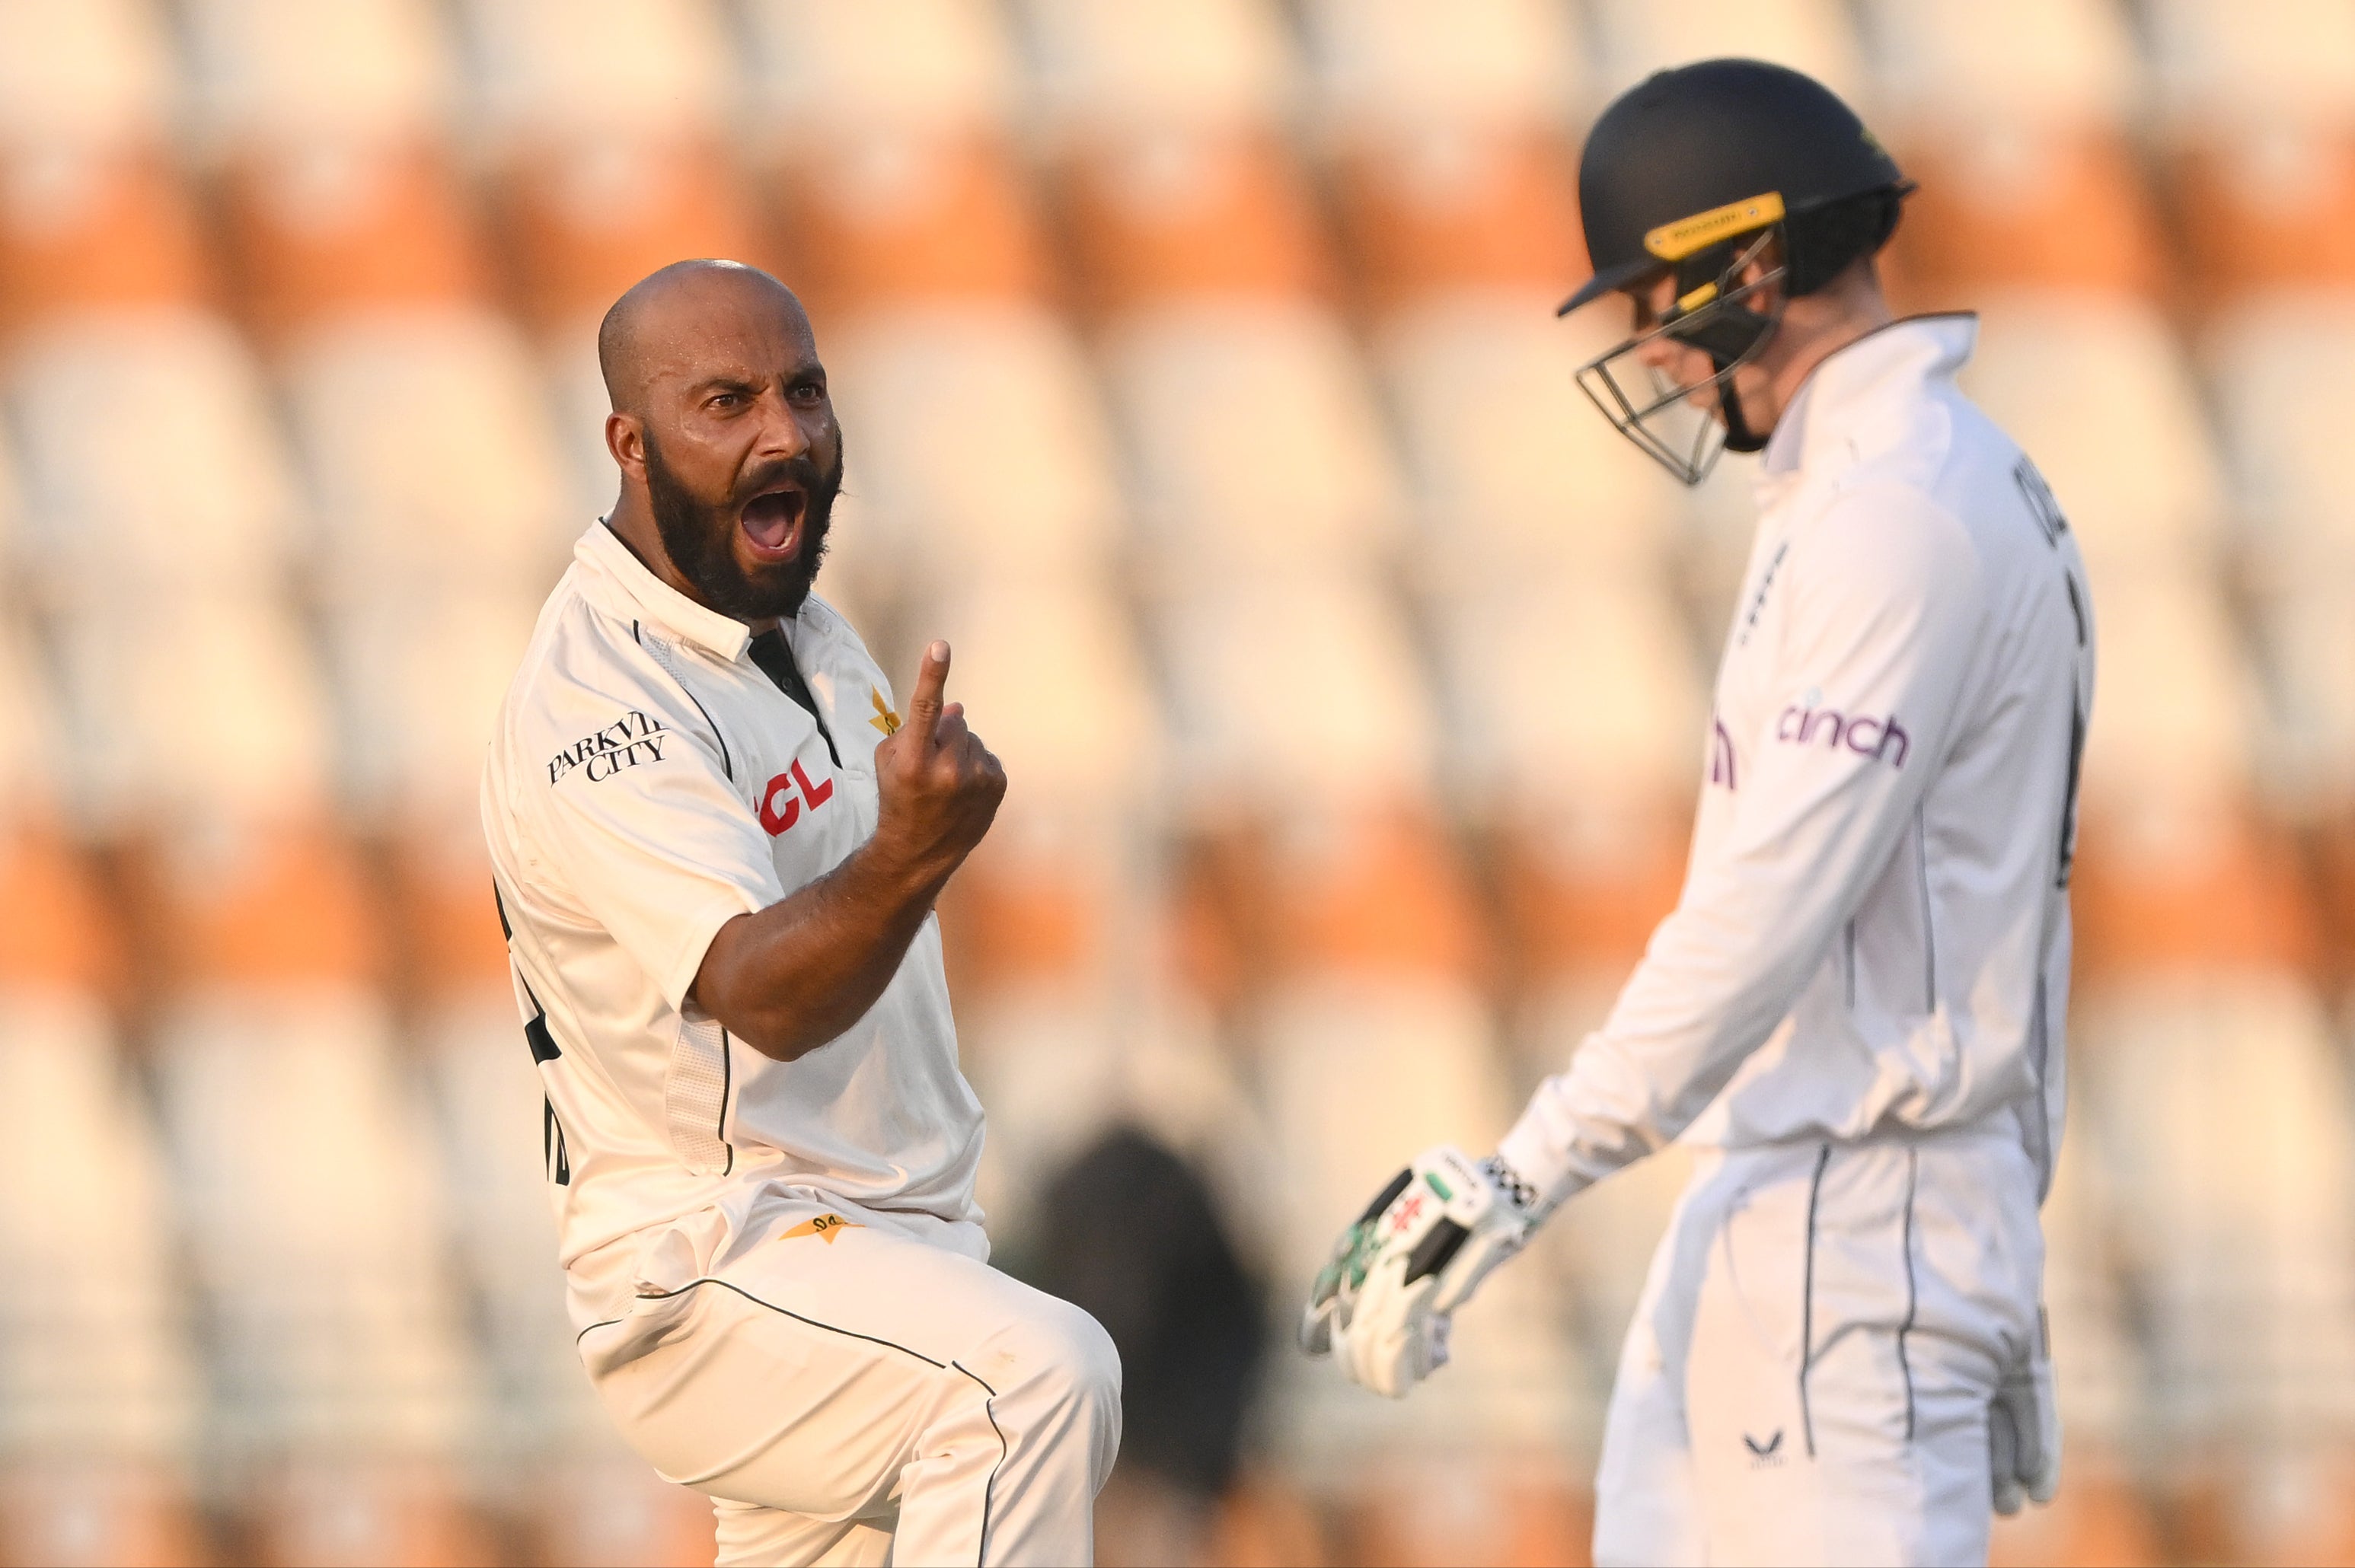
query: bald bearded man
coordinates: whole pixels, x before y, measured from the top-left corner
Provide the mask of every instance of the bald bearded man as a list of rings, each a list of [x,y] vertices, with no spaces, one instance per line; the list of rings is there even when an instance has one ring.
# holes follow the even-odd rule
[[[589,528],[542,614],[500,715],[481,797],[524,1029],[546,1090],[543,1144],[580,1351],[604,1405],[661,1474],[714,1498],[720,1563],[1078,1563],[1092,1558],[1092,1509],[1119,1441],[1119,1365],[1110,1340],[1090,1316],[992,1269],[974,1190],[983,1115],[959,1070],[933,902],[995,817],[1006,775],[944,694],[950,649],[929,647],[901,722],[887,680],[845,619],[811,592],[842,477],[842,443],[809,322],[792,292],[764,272],[721,261],[669,266],[631,288],[604,320],[598,346],[612,404],[604,436],[623,478],[613,513]]]

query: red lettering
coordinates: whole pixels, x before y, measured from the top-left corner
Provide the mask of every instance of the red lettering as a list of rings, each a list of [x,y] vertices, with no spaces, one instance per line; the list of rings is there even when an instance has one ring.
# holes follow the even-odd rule
[[[800,813],[802,801],[790,793],[794,781],[789,773],[778,775],[769,781],[759,807],[759,818],[765,831],[772,836],[782,835],[794,824]],[[777,800],[782,793],[784,797],[780,810]]]
[[[773,778],[766,786],[757,814],[769,835],[778,837],[794,826],[799,818],[805,801],[813,811],[829,800],[835,791],[834,780],[813,784],[801,763],[797,759],[790,764],[788,771]]]
[[[791,766],[791,772],[809,806],[814,810],[829,799],[834,791],[834,782],[830,779],[821,785],[814,786],[806,775],[801,763],[796,758]]]

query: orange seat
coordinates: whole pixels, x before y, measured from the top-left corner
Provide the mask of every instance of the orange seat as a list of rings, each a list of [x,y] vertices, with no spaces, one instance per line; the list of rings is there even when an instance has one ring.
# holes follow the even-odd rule
[[[2179,143],[2169,162],[2182,237],[2202,299],[2214,299],[2286,286],[2355,287],[2355,132],[2322,125],[2285,123],[2254,128],[2240,139],[2203,139]]]
[[[1613,847],[1608,858],[1572,854],[1547,823],[1523,821],[1501,824],[1489,835],[1487,857],[1503,917],[1515,977],[1525,986],[1558,979],[1624,974],[1641,957],[1657,926],[1677,906],[1688,859],[1688,810],[1664,802],[1656,816]]]
[[[714,1516],[710,1500],[701,1493],[664,1481],[633,1455],[556,1461],[539,1479],[536,1503],[538,1560],[557,1568],[592,1568],[596,1565],[624,1563],[654,1568],[708,1568],[716,1556]]]
[[[1105,865],[1086,856],[1031,853],[1000,842],[1001,834],[985,842],[952,881],[942,900],[943,932],[954,988],[962,995],[1028,981],[1078,979],[1099,974],[1105,961],[1115,890],[1108,885]]]
[[[1331,292],[1333,272],[1301,171],[1273,129],[1245,123],[1139,125],[1091,137],[1068,148],[1058,175],[1059,195],[1082,292],[1092,311],[1106,316],[1176,296],[1193,294],[1322,295]]]
[[[1246,987],[1284,975],[1327,972],[1488,979],[1490,945],[1469,878],[1445,830],[1427,805],[1411,800],[1384,805],[1335,805],[1326,815],[1285,825],[1234,823],[1209,834],[1199,846],[1193,891],[1216,934],[1195,930],[1185,938],[1210,946],[1191,955],[1200,979],[1216,987],[1222,968]]]
[[[1429,124],[1360,132],[1339,153],[1336,173],[1343,222],[1361,288],[1370,306],[1380,312],[1438,290],[1468,287],[1529,287],[1566,291],[1587,270],[1575,199],[1575,165],[1572,149],[1547,125],[1499,128],[1473,124]]]
[[[133,1458],[44,1457],[16,1460],[0,1470],[0,1563],[77,1568],[121,1565],[124,1568],[187,1568],[214,1561],[186,1478],[168,1464]]]
[[[1029,191],[1002,137],[981,126],[950,129],[910,125],[853,128],[794,139],[764,180],[778,228],[773,249],[784,260],[794,284],[823,319],[895,302],[934,299],[1041,300],[1052,292],[1050,262]]]
[[[2320,916],[2304,863],[2285,834],[2245,818],[2213,822],[2177,845],[2152,846],[2117,842],[2096,808],[2085,816],[2072,880],[2076,956],[2079,972],[2095,978],[2180,970],[2317,970],[2322,955]]]
[[[197,302],[209,296],[214,281],[189,194],[180,172],[159,146],[61,143],[0,150],[0,330],[11,330],[48,314],[79,308]]]
[[[359,309],[473,301],[487,295],[487,274],[448,153],[430,143],[373,143],[322,140],[245,147],[229,159],[220,180],[220,216],[250,317],[270,337]]]
[[[1888,254],[1894,285],[1911,309],[1972,307],[1985,285],[2040,285],[2160,298],[2171,288],[2169,252],[2133,153],[2119,134],[2107,130],[2012,122],[1900,149],[1899,163],[1918,184]]]
[[[123,956],[113,915],[81,853],[54,829],[23,822],[0,836],[0,983],[47,990],[111,992],[122,982]]]
[[[732,167],[715,147],[695,136],[647,137],[542,142],[521,150],[504,170],[498,183],[503,232],[526,313],[543,328],[558,328],[604,311],[633,282],[671,261],[705,256],[762,261],[754,225]]]
[[[478,835],[469,832],[431,834],[421,832],[403,835],[391,845],[387,857],[390,949],[400,989],[426,1001],[462,997],[508,982],[508,959],[488,863]]]
[[[221,985],[261,988],[322,981],[370,985],[381,976],[384,942],[375,885],[357,848],[342,831],[321,818],[190,828],[169,842],[144,842],[125,853],[126,879],[134,892],[141,952],[155,955],[148,971],[180,990]]]
[[[291,1465],[258,1489],[251,1529],[255,1562],[277,1568],[357,1568],[396,1563],[425,1568],[467,1568],[506,1560],[479,1518],[465,1505],[458,1480],[439,1465],[378,1458],[341,1459],[313,1457]]]
[[[1583,1487],[1508,1471],[1482,1473],[1467,1489],[1418,1488],[1394,1474],[1381,1475],[1364,1486],[1362,1497],[1348,1511],[1342,1533],[1350,1545],[1341,1561],[1392,1568],[1437,1568],[1463,1563],[1495,1564],[1501,1568],[1546,1568],[1591,1563],[1594,1500]],[[1434,1507],[1433,1489],[1447,1500]]]

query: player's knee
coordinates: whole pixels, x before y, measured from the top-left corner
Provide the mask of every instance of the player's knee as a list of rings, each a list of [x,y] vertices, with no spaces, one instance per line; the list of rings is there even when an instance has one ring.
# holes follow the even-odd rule
[[[1018,1355],[1027,1378],[1060,1402],[1075,1405],[1090,1415],[1118,1412],[1122,1365],[1111,1337],[1089,1312],[1058,1298],[1041,1296],[1039,1308],[1024,1326]]]

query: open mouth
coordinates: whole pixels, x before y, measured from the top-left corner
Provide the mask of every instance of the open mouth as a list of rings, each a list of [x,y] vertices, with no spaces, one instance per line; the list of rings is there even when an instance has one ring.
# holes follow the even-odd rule
[[[765,564],[780,564],[794,560],[801,549],[807,510],[807,493],[799,484],[787,482],[764,491],[745,503],[740,513],[740,526],[756,560]]]

